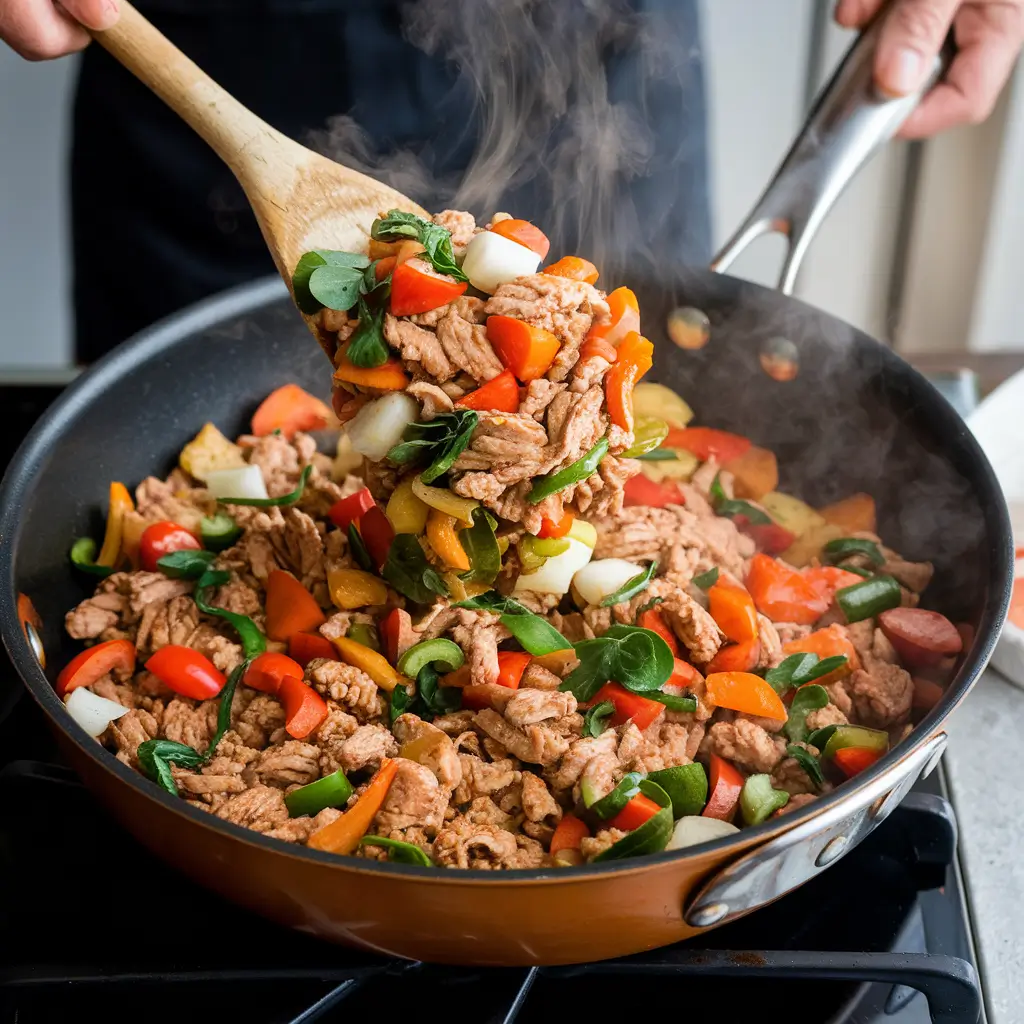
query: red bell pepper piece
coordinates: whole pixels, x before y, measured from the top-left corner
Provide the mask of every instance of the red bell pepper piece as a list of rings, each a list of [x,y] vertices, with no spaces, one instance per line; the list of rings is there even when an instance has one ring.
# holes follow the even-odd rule
[[[156,651],[145,664],[145,668],[176,693],[197,700],[204,700],[216,697],[224,687],[226,678],[205,655],[188,647],[177,645],[167,645]]]
[[[629,832],[637,829],[661,810],[658,804],[654,801],[642,794],[636,794],[618,814],[609,820],[608,826],[622,831]]]
[[[55,689],[58,696],[62,696],[81,686],[89,686],[116,668],[124,676],[129,676],[135,671],[136,653],[135,645],[125,639],[115,639],[98,644],[79,653],[62,669],[56,680]]]
[[[369,489],[364,487],[360,490],[336,502],[328,511],[328,516],[334,524],[343,530],[347,530],[348,526],[375,506],[375,501]]]
[[[641,730],[646,729],[661,713],[664,706],[658,702],[643,697],[627,690],[616,682],[609,682],[600,689],[591,702],[591,706],[607,701],[613,702],[615,709],[611,717],[611,723],[616,726],[631,720]]]
[[[318,634],[306,632],[295,632],[288,638],[289,654],[303,669],[312,659],[320,659],[339,660],[334,645],[326,638]]]
[[[751,446],[751,441],[747,438],[728,432],[706,427],[671,428],[663,444],[666,448],[682,448],[689,451],[702,461],[713,458],[721,464],[743,455]]]
[[[139,544],[139,555],[141,568],[149,572],[159,572],[158,560],[165,555],[182,550],[200,550],[202,546],[191,532],[174,522],[165,521],[151,524],[143,531]]]
[[[327,716],[328,712],[327,704],[319,694],[299,678],[286,675],[280,682],[277,695],[285,709],[286,717],[285,728],[289,735],[296,739],[303,739],[316,729]]]
[[[637,626],[656,632],[666,643],[672,652],[673,656],[678,657],[680,650],[677,639],[658,610],[654,607],[646,610],[640,614],[637,620]]]
[[[556,521],[544,516],[537,536],[542,539],[555,539],[563,537],[569,533],[575,520],[574,514],[564,507],[561,515]]]
[[[668,681],[664,684],[663,689],[667,692],[673,692],[676,688],[680,692],[694,688],[704,681],[704,676],[692,665],[676,656],[674,660],[673,671]]]
[[[379,634],[384,655],[391,664],[396,664],[398,659],[398,646],[400,627],[400,609],[394,608],[379,623]]]
[[[573,814],[565,814],[555,829],[550,845],[550,854],[553,856],[560,851],[566,849],[579,850],[582,839],[591,835],[590,830],[584,822]]]
[[[358,525],[359,532],[366,546],[368,552],[374,564],[378,569],[383,566],[395,536],[394,529],[383,511],[376,504],[359,518]]]
[[[519,386],[512,371],[507,369],[477,389],[464,396],[455,404],[460,407],[477,410],[513,413],[518,411],[520,399]]]
[[[532,659],[529,654],[521,652],[498,652],[499,673],[496,682],[500,685],[513,689],[517,689],[526,668]]]
[[[847,747],[836,751],[833,756],[833,761],[847,778],[851,778],[869,767],[882,757],[883,752],[869,748]]]
[[[269,638],[278,641],[287,641],[295,632],[310,632],[320,626],[327,620],[316,601],[298,579],[283,570],[273,570],[269,575],[265,584],[266,633]]]
[[[727,821],[732,821],[738,803],[744,780],[742,775],[733,765],[716,754],[710,754],[708,769],[710,796],[701,815]]]
[[[391,278],[390,313],[395,316],[404,316],[431,311],[448,303],[464,293],[468,286],[467,282],[459,282],[450,276],[438,273],[428,261],[413,257],[394,267]]]
[[[657,483],[642,474],[628,478],[624,486],[624,503],[625,507],[640,506],[661,508],[671,504],[684,506],[685,502],[683,494],[678,485],[672,481]]]
[[[275,694],[279,691],[281,680],[287,676],[302,678],[303,666],[291,657],[277,652],[267,652],[253,659],[242,680],[245,685],[263,692]]]

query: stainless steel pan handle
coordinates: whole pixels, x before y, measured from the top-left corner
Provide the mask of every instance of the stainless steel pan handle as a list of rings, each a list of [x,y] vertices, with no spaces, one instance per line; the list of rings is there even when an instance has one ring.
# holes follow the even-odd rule
[[[948,69],[956,47],[948,40],[920,91],[898,99],[881,95],[873,82],[873,61],[882,19],[877,18],[857,39],[817,99],[802,130],[750,215],[709,265],[713,271],[724,272],[753,240],[772,231],[785,235],[789,244],[778,287],[783,294],[792,294],[802,261],[813,237],[833,204],[866,161],[894,135],[926,93]]]

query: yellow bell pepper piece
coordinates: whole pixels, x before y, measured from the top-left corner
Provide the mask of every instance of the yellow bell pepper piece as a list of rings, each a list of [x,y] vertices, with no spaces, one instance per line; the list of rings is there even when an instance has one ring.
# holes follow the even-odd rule
[[[432,487],[422,482],[421,478],[417,475],[412,482],[412,489],[414,494],[430,507],[455,517],[467,526],[473,526],[472,513],[480,504],[478,500],[459,497],[447,489]]]
[[[471,567],[470,561],[459,539],[455,529],[456,520],[454,516],[432,509],[429,515],[426,527],[427,538],[432,548],[445,564],[457,570],[468,571]]]
[[[407,477],[399,483],[389,498],[385,513],[396,534],[409,534],[420,535],[424,532],[430,507],[414,493],[414,480]]]
[[[332,569],[328,573],[328,586],[332,601],[338,609],[349,610],[383,604],[387,601],[387,589],[382,580],[364,570],[349,568]]]
[[[242,467],[247,465],[241,448],[224,436],[214,424],[206,423],[196,436],[183,448],[179,456],[179,464],[184,471],[200,481],[205,481],[207,474],[213,471]]]
[[[97,565],[112,567],[116,566],[121,556],[124,519],[125,513],[134,510],[134,503],[127,489],[121,482],[111,482],[109,492],[109,506],[104,539],[100,553],[96,560]]]
[[[348,638],[339,637],[332,640],[341,660],[363,671],[382,689],[390,693],[398,685],[411,686],[413,681],[399,673],[387,660],[384,656],[361,644]]]

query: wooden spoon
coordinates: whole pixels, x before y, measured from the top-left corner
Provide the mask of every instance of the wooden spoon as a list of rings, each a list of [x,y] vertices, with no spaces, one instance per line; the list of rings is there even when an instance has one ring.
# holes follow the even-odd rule
[[[217,84],[125,0],[120,0],[121,18],[111,29],[91,33],[95,40],[164,101],[206,141],[234,173],[249,200],[277,268],[291,291],[292,272],[301,256],[312,248],[365,251],[372,222],[381,212],[397,208],[428,218],[428,214],[407,197],[371,178],[328,159],[291,140],[252,113]],[[315,317],[302,316],[330,359],[334,357],[334,337],[319,329]]]

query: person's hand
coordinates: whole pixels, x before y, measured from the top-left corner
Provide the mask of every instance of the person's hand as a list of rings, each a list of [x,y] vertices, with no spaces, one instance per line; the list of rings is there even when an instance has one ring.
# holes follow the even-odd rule
[[[905,123],[900,133],[904,138],[922,138],[959,124],[978,123],[987,118],[1012,70],[1024,37],[1024,0],[894,0],[885,14],[875,62],[875,81],[886,94],[898,96],[913,92],[923,81],[951,26],[959,51],[944,80],[934,87]],[[846,28],[860,28],[874,16],[887,0],[839,0],[835,12],[836,21]]]
[[[25,59],[36,61],[57,58],[83,49],[91,39],[83,26],[99,31],[108,29],[117,21],[119,14],[117,0],[63,0],[60,5],[50,0],[0,0],[0,38]]]

